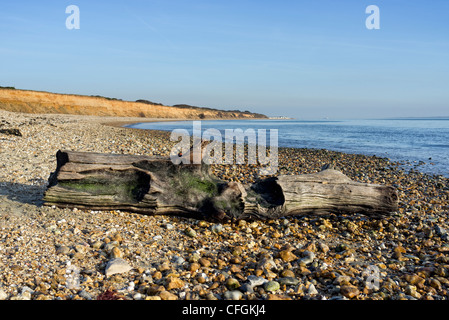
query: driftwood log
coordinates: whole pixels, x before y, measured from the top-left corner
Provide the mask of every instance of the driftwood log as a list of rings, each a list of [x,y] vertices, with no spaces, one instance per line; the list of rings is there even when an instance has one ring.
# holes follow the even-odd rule
[[[207,220],[224,221],[230,219],[274,219],[282,217],[308,214],[351,213],[358,213],[370,216],[384,216],[396,211],[398,207],[398,197],[394,188],[387,186],[361,183],[355,182],[337,170],[327,169],[315,174],[293,175],[282,175],[261,180],[251,185],[222,181],[211,174],[208,166],[204,164],[173,164],[170,159],[160,157],[57,151],[57,170],[50,175],[48,187],[44,195],[44,204],[62,207],[97,210],[120,210],[152,215],[177,215]]]

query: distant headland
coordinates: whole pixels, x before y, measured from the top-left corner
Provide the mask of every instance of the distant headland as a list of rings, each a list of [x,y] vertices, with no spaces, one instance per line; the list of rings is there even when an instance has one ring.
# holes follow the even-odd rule
[[[155,118],[178,119],[269,119],[266,115],[247,111],[233,110],[223,110],[193,106],[185,104],[181,104],[170,106],[141,99],[134,101],[124,101],[120,99],[100,96],[92,96],[72,94],[65,94],[37,91],[16,89],[13,87],[0,87],[0,108],[7,111],[40,114],[68,114],[102,116]]]

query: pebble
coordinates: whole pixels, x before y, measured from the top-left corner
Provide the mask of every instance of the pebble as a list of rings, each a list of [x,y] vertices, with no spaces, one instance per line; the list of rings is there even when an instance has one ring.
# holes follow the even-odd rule
[[[233,290],[239,288],[240,286],[240,284],[238,280],[234,278],[229,278],[226,282],[226,286],[229,290]]]
[[[255,287],[263,285],[267,282],[268,282],[268,280],[262,277],[255,276],[253,275],[249,275],[247,278],[247,280],[251,287]]]
[[[350,299],[351,299],[355,297],[359,294],[359,291],[357,287],[350,285],[342,285],[340,289],[340,293],[344,296]]]
[[[293,277],[283,277],[278,279],[279,284],[284,285],[295,285],[299,284],[300,280]]]
[[[279,282],[275,281],[272,280],[265,283],[263,287],[264,287],[265,291],[270,292],[274,292],[280,289],[280,285]]]
[[[111,258],[123,258],[123,254],[121,250],[117,247],[114,247],[111,251],[111,255],[110,253]]]
[[[200,269],[201,267],[201,265],[199,263],[195,262],[194,262],[190,264],[189,270],[192,272],[194,272]]]
[[[6,300],[8,297],[8,295],[4,290],[0,289],[0,300]]]
[[[188,236],[193,238],[197,237],[197,232],[190,227],[187,227],[184,231],[184,233]]]
[[[205,258],[200,258],[199,260],[198,258],[198,263],[202,265],[202,266],[207,268],[208,267],[211,265],[211,261]]]
[[[285,262],[289,262],[293,261],[297,259],[297,256],[292,253],[292,252],[288,250],[284,250],[279,253],[280,258]]]
[[[307,293],[312,296],[317,295],[319,293],[315,287],[313,283],[310,283],[310,284],[307,290]]]
[[[253,286],[250,286],[252,285],[248,283],[244,283],[240,288],[239,286],[239,290],[244,293],[253,293],[254,291]]]
[[[300,259],[299,262],[300,265],[307,265],[311,264],[314,260],[316,256],[315,253],[308,251],[303,252],[304,258]]]
[[[211,226],[211,231],[216,234],[218,234],[222,232],[223,230],[223,225],[221,224],[215,224]]]
[[[174,294],[169,292],[169,291],[164,290],[159,293],[160,300],[178,300],[178,296],[177,296]]]
[[[91,294],[84,290],[81,291],[77,294],[82,298],[83,298],[87,300],[92,300],[93,298]]]
[[[224,294],[225,301],[226,300],[239,300],[243,297],[243,293],[238,290],[233,290],[231,291],[226,291]]]
[[[185,285],[184,281],[180,279],[177,277],[168,277],[166,280],[165,286],[167,290],[177,289],[181,289]]]
[[[108,277],[112,275],[117,274],[125,273],[131,270],[132,268],[124,259],[120,258],[114,258],[108,262],[106,267],[105,269],[105,273],[106,277]]]
[[[174,264],[179,266],[182,265],[185,261],[185,259],[184,258],[180,256],[174,255],[172,258],[173,265]]]
[[[70,248],[66,246],[62,245],[57,248],[56,253],[59,254],[66,255],[70,253]]]

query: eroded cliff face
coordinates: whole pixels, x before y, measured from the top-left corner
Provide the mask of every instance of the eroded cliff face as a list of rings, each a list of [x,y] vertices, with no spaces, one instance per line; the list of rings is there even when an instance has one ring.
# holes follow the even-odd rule
[[[10,89],[0,89],[0,109],[15,112],[47,114],[67,114],[122,117],[129,117],[185,119],[252,119],[267,118],[265,115],[247,112],[227,111],[213,109],[190,107],[175,107],[136,102],[116,100],[102,97],[96,97],[66,94],[59,94],[35,91]]]

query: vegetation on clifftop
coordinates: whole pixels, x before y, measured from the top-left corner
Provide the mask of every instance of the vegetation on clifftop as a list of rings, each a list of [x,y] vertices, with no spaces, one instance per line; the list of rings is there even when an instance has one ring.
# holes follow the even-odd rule
[[[31,113],[64,114],[128,117],[157,118],[188,119],[253,119],[268,118],[264,115],[247,111],[231,110],[224,110],[192,106],[185,104],[181,104],[169,106],[143,99],[135,101],[125,101],[121,99],[94,95],[88,96],[84,95],[52,93],[48,92],[16,89],[13,87],[0,87],[0,109],[15,112]]]

